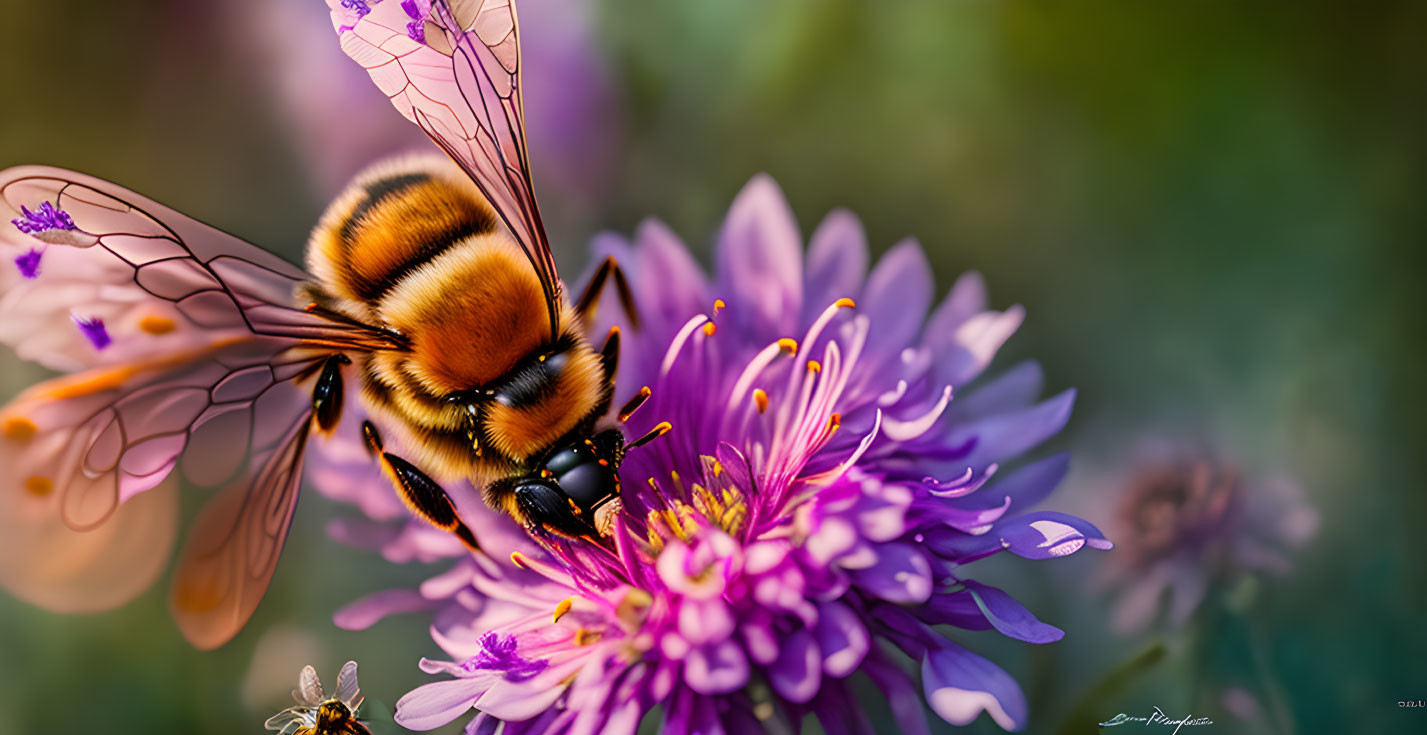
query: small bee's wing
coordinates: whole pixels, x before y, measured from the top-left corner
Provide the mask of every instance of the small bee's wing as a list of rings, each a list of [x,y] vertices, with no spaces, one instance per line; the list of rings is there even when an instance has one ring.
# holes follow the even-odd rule
[[[277,731],[282,735],[289,735],[307,724],[312,717],[310,708],[303,706],[296,706],[284,710],[274,715],[264,722],[265,730]]]
[[[91,278],[75,284],[42,264],[39,276],[0,296],[2,339],[24,353],[44,355],[46,345],[71,356],[56,367],[92,369],[35,386],[0,411],[0,532],[0,582],[27,599],[60,609],[75,607],[45,588],[45,577],[11,574],[52,547],[72,547],[84,552],[50,578],[60,589],[108,570],[123,579],[122,563],[132,555],[139,578],[147,574],[159,540],[172,539],[173,510],[138,496],[152,492],[182,460],[186,476],[198,485],[224,488],[200,517],[175,583],[174,608],[185,633],[199,647],[217,646],[237,631],[265,590],[292,515],[311,407],[310,395],[293,384],[333,351],[375,349],[390,339],[378,330],[319,319],[292,304],[304,274],[281,259],[112,184],[57,169],[26,167],[0,172],[0,205],[21,216],[3,240],[36,243],[19,224],[47,204],[51,227],[38,234],[56,263],[88,266],[71,273]],[[86,340],[68,318],[66,303],[98,310],[115,332]],[[110,593],[86,608],[123,603],[128,597]],[[135,541],[152,536],[150,548]],[[125,586],[131,596],[143,587]]]
[[[369,4],[327,0],[343,50],[369,72],[377,86],[403,115],[418,125],[465,170],[492,204],[530,260],[544,287],[553,336],[561,285],[531,184],[523,119],[518,22],[513,0],[418,0]]]
[[[299,673],[299,686],[294,695],[299,701],[314,707],[320,706],[326,699],[325,693],[319,677],[314,667],[308,664]]]
[[[358,664],[354,661],[348,661],[342,668],[339,674],[335,698],[348,706],[349,710],[355,712],[361,701],[358,680]]]

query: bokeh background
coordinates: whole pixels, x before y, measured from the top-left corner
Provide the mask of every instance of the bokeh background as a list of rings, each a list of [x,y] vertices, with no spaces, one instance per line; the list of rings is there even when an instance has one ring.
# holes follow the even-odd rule
[[[985,273],[995,305],[1025,304],[1029,316],[1001,366],[1032,355],[1044,364],[1048,390],[1077,386],[1080,400],[1068,429],[1043,451],[1071,449],[1076,457],[1059,502],[1112,531],[1117,495],[1147,436],[1211,444],[1247,475],[1292,474],[1322,518],[1317,536],[1294,556],[1295,572],[1213,591],[1194,624],[1120,636],[1107,623],[1113,599],[1092,581],[1105,555],[1084,554],[1054,563],[1000,563],[989,577],[1069,635],[1040,649],[988,634],[965,637],[1019,679],[1032,703],[1031,732],[1095,732],[1097,720],[1153,708],[1214,719],[1202,732],[1427,732],[1427,709],[1400,709],[1399,701],[1427,699],[1423,446],[1424,245],[1427,241],[1427,6],[1421,3],[803,2],[675,2],[532,0],[524,4],[529,119],[537,185],[564,272],[579,273],[590,236],[604,228],[628,233],[647,215],[662,218],[705,255],[731,197],[754,172],[769,171],[782,184],[806,232],[833,206],[857,211],[877,252],[912,233],[926,245],[943,288],[967,268]],[[0,165],[40,162],[96,173],[297,260],[309,228],[346,177],[385,152],[423,145],[337,49],[320,0],[2,0],[0,13]],[[334,629],[330,613],[365,592],[430,576],[337,546],[322,530],[338,506],[307,492],[274,585],[246,631],[214,654],[190,651],[167,616],[163,585],[116,612],[59,618],[0,594],[0,733],[257,733],[309,661],[329,677],[349,657],[361,662],[363,690],[387,705],[424,679],[415,660],[437,652],[419,619],[391,619],[362,634]],[[8,396],[43,374],[6,353],[0,357],[0,392]],[[998,731],[985,717],[969,730]]]

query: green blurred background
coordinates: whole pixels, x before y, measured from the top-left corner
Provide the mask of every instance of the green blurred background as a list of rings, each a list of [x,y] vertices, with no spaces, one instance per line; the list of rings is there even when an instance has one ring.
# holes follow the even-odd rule
[[[768,171],[782,184],[806,233],[831,207],[848,206],[864,219],[875,253],[912,233],[926,245],[943,288],[967,268],[985,273],[995,305],[1025,304],[1030,315],[1000,365],[1033,356],[1044,364],[1049,391],[1076,385],[1080,401],[1068,429],[1049,447],[1077,452],[1065,493],[1091,521],[1108,522],[1116,488],[1107,484],[1147,434],[1208,437],[1249,472],[1287,471],[1299,478],[1324,522],[1289,578],[1263,578],[1249,612],[1210,636],[1171,632],[1119,638],[1104,623],[1110,600],[1086,582],[1101,559],[1089,554],[1043,564],[996,563],[988,575],[1069,636],[1040,650],[983,633],[961,637],[1019,679],[1033,705],[1029,732],[1095,731],[1094,719],[1156,707],[1215,719],[1199,732],[1427,732],[1427,709],[1399,709],[1398,701],[1427,699],[1423,525],[1427,500],[1417,463],[1422,453],[1423,244],[1427,237],[1427,3],[1102,2],[605,2],[581,6],[583,30],[606,74],[596,170],[565,178],[532,133],[539,184],[564,272],[578,273],[589,237],[603,228],[629,233],[644,216],[660,216],[704,256],[731,197],[754,172]],[[116,181],[294,259],[335,184],[315,176],[274,91],[284,76],[247,20],[289,0],[2,1],[0,5],[0,166],[49,162]],[[190,651],[167,616],[162,586],[114,613],[60,618],[0,595],[0,733],[142,732],[257,733],[309,661],[330,677],[347,657],[361,661],[363,690],[387,704],[425,679],[414,662],[437,651],[417,618],[389,620],[362,634],[335,630],[331,611],[371,590],[412,583],[432,573],[343,549],[323,535],[324,520],[345,510],[308,492],[271,591],[246,631],[217,653]],[[1273,714],[1268,724],[1237,719],[1214,694],[1229,685],[1251,690]],[[7,352],[0,360],[0,392],[8,396],[42,375]],[[1158,640],[1168,654],[1112,687],[1102,678]],[[334,59],[341,54],[321,20],[298,37]],[[351,89],[377,115],[391,113],[373,89]],[[525,25],[570,14],[558,5]],[[997,732],[985,717],[971,731]]]

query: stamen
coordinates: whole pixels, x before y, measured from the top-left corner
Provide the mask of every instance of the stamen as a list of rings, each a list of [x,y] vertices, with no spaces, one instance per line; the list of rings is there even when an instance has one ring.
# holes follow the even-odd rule
[[[834,307],[841,308],[855,308],[856,305],[853,299],[844,297],[839,299],[834,303]]]
[[[769,398],[766,392],[762,388],[754,390],[753,394],[757,409],[760,414],[766,413],[766,411],[769,405]]]
[[[578,629],[574,637],[574,643],[581,647],[590,645],[601,639],[603,635],[603,631],[583,628]]]
[[[666,421],[660,423],[643,436],[626,445],[626,450],[631,450],[644,445],[666,434],[672,429],[672,425]]]
[[[782,338],[777,341],[777,344],[780,349],[790,355],[796,354],[798,349],[798,342],[791,338]]]
[[[713,337],[717,329],[715,322],[710,321],[703,324],[703,331],[706,336]]]
[[[822,369],[822,364],[815,360],[809,360],[807,364],[808,370],[812,373],[820,373]]]
[[[558,603],[554,611],[552,623],[556,623],[572,608],[574,600],[573,598],[566,598]]]
[[[725,302],[721,299],[715,299],[713,306],[713,315],[717,315],[719,311],[726,307]]]
[[[524,554],[518,551],[515,551],[510,553],[510,561],[518,568],[528,570],[533,568],[526,563],[526,558]]]
[[[840,413],[832,413],[829,418],[827,430],[829,434],[833,433],[840,427],[841,421]]]
[[[692,332],[708,320],[705,315],[696,315],[684,324],[671,342],[660,368],[660,375],[667,375]]]
[[[617,415],[618,421],[622,423],[627,422],[632,415],[648,400],[651,395],[651,389],[647,386],[643,386],[634,397],[621,407]]]

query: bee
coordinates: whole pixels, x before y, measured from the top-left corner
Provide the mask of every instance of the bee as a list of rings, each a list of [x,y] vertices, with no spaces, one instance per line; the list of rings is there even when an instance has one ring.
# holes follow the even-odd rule
[[[291,693],[298,704],[279,712],[264,723],[267,730],[276,731],[281,735],[371,735],[371,731],[357,719],[357,712],[364,699],[359,690],[356,661],[348,661],[340,670],[336,691],[333,697],[327,699],[315,669],[310,665],[303,668],[299,675],[299,686]]]
[[[336,430],[349,395],[357,394],[371,418],[360,425],[366,444],[411,512],[480,550],[442,484],[471,479],[491,507],[508,513],[546,544],[577,537],[603,542],[620,510],[618,467],[626,452],[668,431],[667,423],[629,443],[617,426],[648,397],[647,388],[611,412],[621,335],[612,329],[596,347],[586,330],[602,290],[612,282],[633,326],[637,313],[624,276],[612,258],[602,263],[575,302],[566,299],[532,190],[524,132],[517,19],[509,2],[455,2],[358,4],[329,0],[342,47],[447,156],[406,158],[372,167],[326,210],[309,243],[307,270],[122,187],[79,173],[31,165],[0,172],[0,205],[14,215],[5,238],[26,248],[0,288],[0,338],[22,355],[69,374],[31,387],[0,411],[0,584],[24,599],[60,611],[98,610],[120,604],[150,585],[163,569],[176,535],[176,475],[216,491],[189,531],[170,593],[170,609],[188,640],[199,648],[217,648],[243,628],[269,584],[293,519],[308,439]]]

